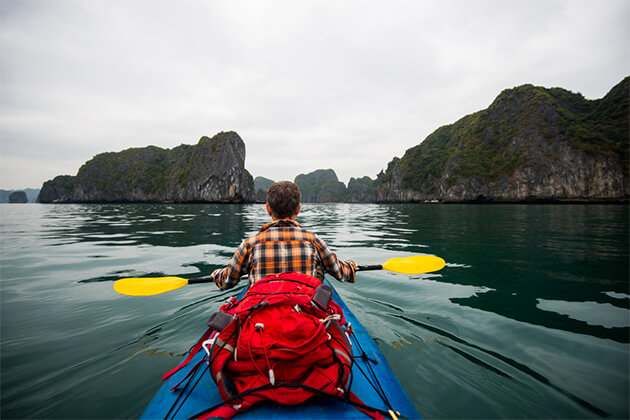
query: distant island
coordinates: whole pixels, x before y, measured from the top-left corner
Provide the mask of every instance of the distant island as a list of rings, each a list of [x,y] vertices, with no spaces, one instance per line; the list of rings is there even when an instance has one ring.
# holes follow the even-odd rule
[[[35,203],[38,195],[41,189],[30,188],[26,188],[21,190],[0,190],[0,203]]]
[[[309,203],[338,203],[342,202],[357,203],[372,203],[376,202],[376,196],[377,180],[366,176],[359,179],[351,178],[347,186],[339,180],[333,169],[319,169],[309,173],[298,175],[294,180],[300,189],[302,202]],[[254,181],[255,183],[256,199],[259,202],[265,202],[267,189],[274,183],[274,180],[262,177],[256,177]]]
[[[376,177],[351,178],[347,186],[339,180],[333,169],[322,169],[296,176],[294,180],[301,190],[303,202],[389,203],[394,202],[437,203],[496,202],[629,202],[629,149],[630,77],[626,77],[603,98],[594,101],[561,88],[548,88],[526,85],[504,90],[487,109],[466,116],[452,124],[439,128],[418,145],[407,150],[402,158],[395,157]],[[202,137],[196,145],[182,145],[173,149],[163,149],[153,146],[97,155],[82,166],[76,176],[62,175],[44,183],[37,200],[42,203],[173,202],[201,202],[234,203],[264,202],[267,190],[273,180],[258,176],[254,178],[245,168],[245,143],[235,131],[219,133],[212,138]]]
[[[269,179],[261,176],[254,177],[254,186],[256,201],[261,202],[265,202],[268,188],[274,183],[274,180]]]

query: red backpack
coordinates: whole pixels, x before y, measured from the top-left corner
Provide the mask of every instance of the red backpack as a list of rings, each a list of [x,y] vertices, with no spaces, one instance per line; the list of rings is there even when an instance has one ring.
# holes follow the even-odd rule
[[[201,345],[209,355],[209,369],[225,404],[206,412],[201,418],[219,417],[230,418],[236,414],[247,410],[255,403],[266,400],[289,405],[299,404],[316,395],[323,395],[352,403],[367,414],[375,418],[382,418],[379,412],[362,407],[362,403],[349,389],[353,360],[352,347],[349,337],[350,331],[340,307],[331,299],[332,289],[316,278],[298,273],[284,273],[267,277],[253,284],[239,302],[234,298],[209,318],[210,338]]]

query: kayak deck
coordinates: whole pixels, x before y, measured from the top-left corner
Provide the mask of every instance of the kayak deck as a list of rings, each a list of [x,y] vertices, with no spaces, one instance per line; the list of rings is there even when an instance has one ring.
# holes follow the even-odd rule
[[[325,279],[324,283],[330,285],[333,290],[333,300],[342,308],[347,322],[352,324],[353,333],[351,337],[354,356],[351,390],[367,405],[387,412],[389,408],[383,397],[387,400],[392,408],[405,418],[419,419],[420,416],[374,341],[329,282]],[[202,350],[182,369],[167,379],[158,391],[142,415],[140,419],[184,419],[193,418],[210,408],[222,402],[219,394],[203,359],[207,355]],[[238,414],[236,418],[261,418],[288,419],[303,418],[336,419],[367,418],[369,417],[351,405],[335,400],[315,397],[304,403],[296,406],[283,405],[272,402],[256,404],[249,411]],[[204,364],[180,385],[179,389],[171,391],[174,386],[184,379],[199,361]]]

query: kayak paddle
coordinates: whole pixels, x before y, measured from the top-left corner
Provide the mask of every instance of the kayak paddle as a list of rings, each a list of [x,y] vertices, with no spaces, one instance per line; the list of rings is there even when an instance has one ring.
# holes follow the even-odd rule
[[[211,277],[186,279],[178,277],[159,277],[157,278],[126,278],[116,281],[114,285],[114,290],[121,294],[133,296],[148,296],[155,295],[178,289],[186,285],[212,282]],[[392,258],[381,265],[376,265],[358,266],[357,271],[383,270],[404,274],[418,274],[432,272],[440,270],[445,266],[445,261],[441,258],[433,256],[418,255],[409,257],[397,258]]]
[[[359,266],[357,267],[357,271],[379,270],[383,269],[392,272],[404,274],[419,274],[437,271],[442,269],[445,265],[445,261],[441,257],[422,255],[418,255],[414,256],[397,258],[391,258],[381,265]]]

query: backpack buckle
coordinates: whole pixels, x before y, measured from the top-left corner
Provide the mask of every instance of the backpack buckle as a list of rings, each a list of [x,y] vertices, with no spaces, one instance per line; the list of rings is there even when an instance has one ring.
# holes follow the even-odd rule
[[[214,345],[219,334],[217,333],[210,338],[202,343],[202,347],[206,352],[209,358],[211,357],[211,350]]]

